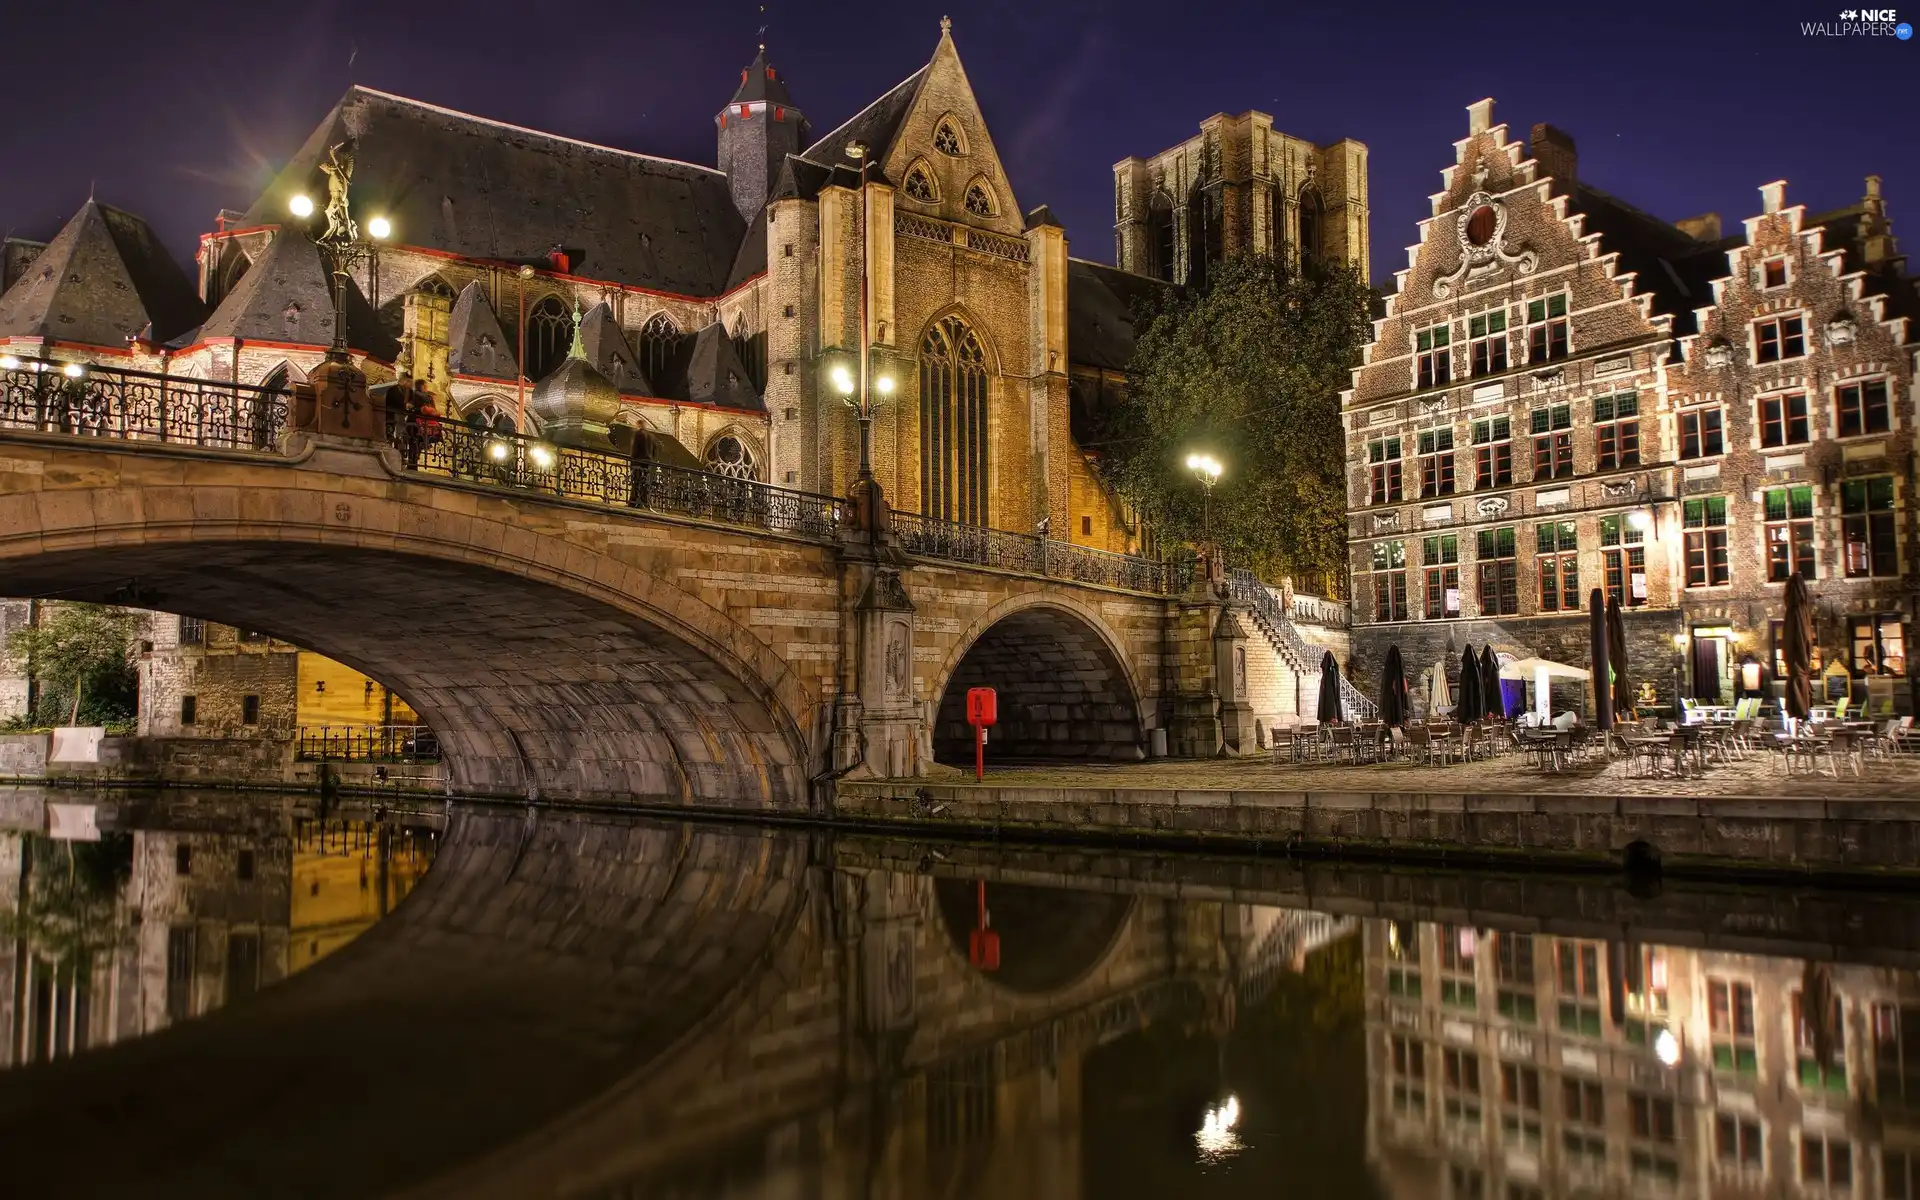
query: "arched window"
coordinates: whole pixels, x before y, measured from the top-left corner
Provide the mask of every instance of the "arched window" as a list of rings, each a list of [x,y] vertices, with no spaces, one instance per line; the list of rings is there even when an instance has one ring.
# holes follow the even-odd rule
[[[751,448],[744,440],[733,434],[729,433],[716,437],[707,449],[704,460],[708,470],[720,475],[757,482],[759,476]]]
[[[1147,273],[1168,282],[1175,280],[1176,234],[1173,204],[1171,199],[1164,190],[1156,190],[1150,202],[1148,222],[1149,230],[1149,261]]]
[[[419,282],[412,290],[418,293],[442,297],[451,302],[457,299],[457,291],[437,273],[429,275]]]
[[[982,526],[988,521],[988,378],[983,349],[975,333],[957,316],[948,316],[929,329],[923,340],[919,365],[921,417],[921,493],[925,515]]]
[[[983,180],[976,180],[969,185],[965,198],[965,208],[967,212],[979,216],[992,217],[996,211],[996,204],[990,187]]]
[[[536,382],[545,378],[564,362],[570,348],[574,329],[571,315],[559,297],[549,295],[540,300],[528,313],[528,327],[526,333],[526,350],[528,378]]]
[[[665,378],[670,371],[679,347],[680,333],[672,318],[661,311],[649,318],[640,331],[638,350],[644,372],[657,394],[666,386]]]
[[[764,334],[754,334],[747,330],[744,316],[736,318],[731,336],[736,355],[746,370],[750,384],[756,392],[764,391],[766,384],[766,339]]]
[[[933,140],[935,148],[942,153],[950,156],[959,157],[965,153],[964,143],[952,118],[943,118],[936,128]]]
[[[909,198],[918,202],[930,204],[938,202],[938,193],[931,174],[923,162],[916,161],[909,169],[902,186],[903,193]]]
[[[247,394],[242,397],[243,408],[242,419],[247,427],[253,449],[272,449],[281,422],[276,417],[284,417],[291,409],[291,374],[288,364],[282,363],[261,382],[263,392],[257,395]]]
[[[510,435],[516,432],[514,410],[502,401],[490,399],[468,410],[464,419],[466,424],[474,429],[489,433]]]
[[[1322,198],[1317,188],[1308,183],[1300,192],[1298,207],[1298,258],[1301,266],[1318,265],[1324,258],[1324,207]]]

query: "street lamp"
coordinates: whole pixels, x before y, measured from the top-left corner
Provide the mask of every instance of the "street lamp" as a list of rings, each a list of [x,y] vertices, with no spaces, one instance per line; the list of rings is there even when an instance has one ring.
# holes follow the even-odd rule
[[[380,214],[368,221],[367,232],[371,240],[363,240],[350,212],[349,196],[354,160],[349,141],[330,146],[327,159],[318,166],[327,179],[328,197],[324,209],[319,209],[313,198],[303,193],[293,195],[287,203],[292,216],[304,221],[323,211],[327,227],[317,235],[309,233],[322,255],[330,274],[334,314],[334,334],[327,358],[344,363],[348,357],[344,296],[352,265],[364,259],[369,262],[370,275],[377,275],[376,243],[392,236],[392,221]]]
[[[525,435],[526,431],[526,291],[527,283],[535,274],[534,268],[529,264],[522,264],[516,272],[519,280],[518,291],[519,316],[518,335],[518,355],[516,361],[516,434]]]
[[[1217,482],[1223,471],[1222,465],[1210,454],[1190,453],[1185,460],[1186,467],[1195,474],[1203,490],[1203,541],[1210,542],[1210,497],[1212,488]]]
[[[1676,721],[1684,721],[1685,710],[1683,706],[1685,654],[1689,641],[1687,633],[1683,630],[1673,634],[1674,656],[1674,708]]]

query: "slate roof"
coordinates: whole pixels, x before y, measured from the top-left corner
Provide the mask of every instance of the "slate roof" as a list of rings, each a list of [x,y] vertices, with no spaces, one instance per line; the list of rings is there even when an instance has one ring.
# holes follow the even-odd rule
[[[574,270],[587,277],[690,296],[709,297],[723,292],[745,228],[724,174],[711,168],[575,141],[356,86],[350,89],[243,218],[249,223],[277,223],[293,193],[325,194],[319,167],[330,146],[355,136],[354,205],[361,219],[383,213],[394,222],[396,241],[471,258],[514,261],[538,259],[558,244],[584,251]]]
[[[1126,371],[1133,348],[1137,306],[1152,301],[1173,287],[1169,283],[1099,264],[1070,257],[1068,267],[1068,352],[1070,363],[1117,371]]]
[[[623,394],[649,396],[655,394],[641,367],[635,354],[625,335],[613,317],[610,306],[603,301],[584,314],[581,321],[580,334],[587,360]]]
[[[764,46],[761,46],[752,64],[742,72],[742,81],[728,104],[763,102],[785,105],[791,105],[791,98],[785,82],[768,63]]]
[[[163,342],[196,325],[204,311],[194,289],[146,223],[138,216],[89,199],[26,268],[0,299],[0,336],[34,336],[104,347],[124,348],[131,337],[144,334]]]
[[[454,303],[449,322],[450,370],[457,374],[513,381],[517,376],[515,365],[515,346],[507,337],[479,282],[475,281],[466,285]]]
[[[1696,309],[1712,303],[1711,281],[1727,274],[1726,249],[1741,243],[1738,237],[1705,242],[1601,190],[1581,181],[1572,187],[1568,210],[1585,215],[1585,232],[1601,234],[1601,251],[1619,255],[1619,270],[1636,272],[1635,287],[1652,294],[1654,313],[1671,315],[1674,336],[1696,332]]]
[[[767,235],[766,212],[764,206],[748,228],[739,249],[728,277],[726,288],[730,291],[767,270]]]
[[[764,411],[764,402],[753,386],[749,373],[739,357],[731,336],[722,324],[715,322],[701,329],[694,337],[692,351],[687,367],[686,398],[696,403],[706,403],[728,408]]]
[[[848,121],[819,139],[801,156],[815,163],[826,165],[857,165],[845,153],[846,144],[856,139],[867,144],[869,161],[884,161],[930,67],[930,62],[874,101]]]
[[[785,199],[813,199],[835,175],[835,169],[799,156],[787,155],[769,196],[769,201]]]
[[[200,339],[232,337],[325,347],[331,344],[334,334],[330,283],[316,246],[295,230],[280,229],[199,330]],[[357,286],[349,281],[345,302],[349,348],[390,363],[398,355],[398,342],[385,330]]]

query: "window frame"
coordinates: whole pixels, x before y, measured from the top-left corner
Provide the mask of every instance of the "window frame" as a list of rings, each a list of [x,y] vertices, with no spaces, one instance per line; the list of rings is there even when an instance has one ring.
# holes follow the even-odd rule
[[[1502,416],[1475,419],[1470,426],[1470,436],[1475,453],[1475,490],[1483,490],[1513,487],[1511,416]],[[1482,437],[1483,427],[1486,437]]]
[[[1576,473],[1572,436],[1572,404],[1563,402],[1530,409],[1529,415],[1529,433],[1533,446],[1533,479],[1538,480],[1552,480],[1572,477]]]
[[[1527,365],[1539,365],[1570,357],[1570,294],[1564,290],[1525,300],[1525,309],[1528,352]]]
[[[1549,520],[1538,522],[1535,527],[1536,541],[1535,562],[1539,612],[1576,612],[1580,610],[1579,559],[1577,524],[1571,520]]]
[[[1888,379],[1883,376],[1850,380],[1834,385],[1835,436],[1839,438],[1870,437],[1894,432],[1892,390]],[[1859,427],[1849,431],[1847,427],[1850,407],[1855,414]],[[1870,389],[1878,393],[1878,405],[1870,403],[1868,397]],[[1847,395],[1850,391],[1857,397],[1850,406]],[[1872,418],[1877,409],[1879,417],[1877,427]]]
[[[1684,587],[1691,590],[1731,585],[1731,523],[1729,498],[1724,494],[1686,498],[1682,503]],[[1698,524],[1694,514],[1699,513]]]
[[[1804,313],[1796,311],[1769,314],[1752,321],[1754,361],[1756,365],[1793,361],[1807,356],[1806,318]]]
[[[1416,443],[1419,453],[1421,477],[1421,496],[1425,498],[1454,495],[1456,490],[1455,449],[1454,431],[1450,426],[1416,432]]]
[[[1414,349],[1414,388],[1420,390],[1448,386],[1452,381],[1452,328],[1450,320],[1412,330]]]
[[[1423,618],[1430,620],[1453,619],[1461,616],[1462,600],[1459,579],[1459,559],[1458,534],[1433,534],[1422,538],[1422,565],[1424,588]],[[1451,605],[1447,604],[1449,590],[1451,594]]]
[[[1509,616],[1518,614],[1517,559],[1517,526],[1508,525],[1478,530],[1476,541],[1476,559],[1477,599],[1481,616]]]
[[[1595,470],[1602,471],[1636,468],[1641,465],[1640,444],[1640,421],[1637,391],[1629,391],[1594,398]]]
[[[1502,304],[1467,316],[1468,347],[1470,370],[1470,377],[1479,377],[1506,371],[1510,368],[1509,317],[1507,307]]]
[[[1724,455],[1726,451],[1724,408],[1716,403],[1699,405],[1682,409],[1676,414],[1678,458],[1684,460],[1712,458]],[[1709,434],[1714,448],[1708,449]]]
[[[1897,481],[1893,475],[1875,475],[1841,480],[1841,561],[1844,578],[1897,578],[1901,573],[1899,538],[1899,498]],[[1884,506],[1876,497],[1876,485],[1886,484]]]
[[[1404,502],[1403,440],[1398,434],[1369,439],[1367,452],[1370,469],[1369,488],[1369,504],[1377,506]]]
[[[1769,583],[1786,583],[1796,571],[1810,583],[1817,579],[1816,508],[1812,484],[1787,484],[1762,490],[1763,549]],[[1780,516],[1775,517],[1775,496],[1784,497]],[[1803,493],[1805,501],[1804,514],[1795,502]]]
[[[1808,445],[1812,439],[1811,407],[1808,393],[1803,388],[1762,394],[1756,397],[1756,424],[1762,449],[1775,449]],[[1790,403],[1798,401],[1798,413],[1790,411]]]

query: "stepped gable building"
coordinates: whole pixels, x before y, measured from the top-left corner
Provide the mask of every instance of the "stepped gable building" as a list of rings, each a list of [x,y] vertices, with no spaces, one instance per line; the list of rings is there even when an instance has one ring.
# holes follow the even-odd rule
[[[136,219],[90,202],[46,248],[9,240],[3,262],[13,285],[0,300],[0,343],[17,356],[46,354],[169,374],[278,385],[304,378],[333,339],[333,314],[320,257],[287,205],[294,194],[325,195],[321,165],[337,145],[352,156],[355,217],[387,216],[394,236],[355,271],[345,307],[348,345],[375,384],[406,373],[434,393],[443,411],[500,430],[525,422],[525,433],[622,451],[645,439],[656,459],[842,496],[857,470],[858,425],[830,382],[832,366],[857,359],[863,310],[875,367],[897,385],[874,425],[875,471],[898,509],[1029,533],[1044,520],[1054,536],[1118,551],[1138,547],[1140,535],[1073,443],[1069,390],[1071,299],[1066,233],[1044,208],[1022,210],[945,23],[930,60],[844,123],[822,136],[761,50],[715,117],[717,168],[576,141],[361,87],[351,88],[245,212],[223,212],[199,244],[197,296]]]
[[[1822,652],[1883,683],[1906,673],[1903,632],[1912,612],[1911,523],[1903,514],[1912,466],[1914,330],[1901,316],[1915,296],[1894,254],[1875,180],[1863,205],[1817,219],[1783,207],[1776,184],[1743,236],[1725,237],[1714,214],[1668,224],[1580,180],[1574,139],[1549,125],[1534,125],[1529,146],[1509,139],[1487,100],[1476,103],[1454,157],[1344,400],[1348,432],[1355,676],[1376,677],[1386,646],[1397,643],[1417,669],[1469,644],[1581,664],[1587,658],[1587,594],[1596,586],[1622,601],[1629,638],[1630,678],[1644,703],[1672,704],[1674,691],[1725,702],[1771,676],[1769,618],[1779,614],[1785,571],[1805,568],[1823,605]],[[1864,631],[1861,654],[1842,642],[1854,628]],[[1559,706],[1579,706],[1571,685]]]

